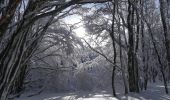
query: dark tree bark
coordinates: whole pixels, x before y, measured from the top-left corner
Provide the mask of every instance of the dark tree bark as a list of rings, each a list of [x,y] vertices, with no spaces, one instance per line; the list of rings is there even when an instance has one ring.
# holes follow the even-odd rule
[[[7,6],[7,7],[0,9],[0,13],[2,14],[0,18],[0,42],[2,38],[2,37],[5,33],[8,27],[8,26],[11,22],[12,18],[13,18],[15,13],[18,6],[22,1],[23,0],[9,0],[9,2]],[[4,2],[0,2],[0,4],[4,4]]]
[[[22,92],[24,88],[24,80],[26,76],[27,67],[29,66],[25,65],[21,67],[21,69],[18,74],[13,84],[13,86],[11,92],[11,93],[18,94],[19,94],[18,97],[20,96],[20,92]]]
[[[129,36],[128,37],[129,41],[128,42],[128,68],[129,80],[128,78],[129,82],[129,91],[132,92],[139,92],[138,81],[138,69],[135,63],[136,63],[135,48],[134,33],[135,35],[134,28],[134,17],[135,11],[132,4],[131,0],[128,0],[128,15],[127,19],[128,29]]]
[[[115,21],[115,17],[116,13],[115,15],[116,11],[116,0],[113,1],[115,2],[112,2],[113,6],[112,17],[112,32],[110,34],[112,41],[114,55],[113,62],[114,63],[112,73],[112,86],[113,96],[116,96],[115,86],[114,82],[115,84],[114,79],[115,81],[115,75],[116,65],[115,67],[116,64],[116,60],[117,56],[116,52],[117,54],[116,49],[115,39],[114,41],[115,38],[115,34],[114,36],[115,32],[114,34],[115,30],[114,32]]]

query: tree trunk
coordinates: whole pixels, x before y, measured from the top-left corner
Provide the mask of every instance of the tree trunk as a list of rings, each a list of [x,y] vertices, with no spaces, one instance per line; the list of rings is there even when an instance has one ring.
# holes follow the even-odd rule
[[[165,91],[168,95],[169,92],[168,91],[167,82],[165,74],[165,73],[164,69],[165,71],[164,67],[165,68],[163,64],[162,63],[161,58],[157,49],[154,37],[153,38],[153,34],[150,26],[149,23],[146,22],[149,32],[151,36],[152,41],[154,48],[154,49],[156,53],[157,58],[160,65],[160,67],[159,67],[163,78],[165,89]]]
[[[26,36],[26,32],[25,32],[21,34],[17,34],[19,35],[13,37],[14,42],[12,42],[12,43],[9,48],[10,48],[7,53],[7,56],[2,60],[1,58],[1,67],[2,65],[5,69],[6,68],[3,73],[1,78],[0,89],[0,96],[1,100],[5,100],[7,95],[9,92],[11,86],[14,81],[15,78],[17,74],[20,69],[21,60],[23,56],[24,51],[23,49],[25,45]],[[9,62],[6,62],[7,61]]]
[[[169,20],[168,18],[169,14],[168,15],[169,7],[170,6],[168,0],[167,1],[165,0],[159,0],[160,4],[161,19],[162,20],[163,30],[165,41],[166,53],[166,57],[168,62],[169,70],[169,80],[170,78],[170,34],[169,31],[170,33],[169,28]]]
[[[129,80],[128,78],[129,82],[129,91],[132,92],[139,92],[138,81],[138,69],[136,65],[137,65],[137,59],[135,53],[134,38],[134,33],[135,33],[133,28],[134,22],[134,15],[135,9],[134,11],[133,7],[131,3],[131,0],[128,0],[128,15],[127,20],[128,28],[129,38],[127,39],[129,39],[128,43],[129,41],[128,46],[128,66]]]
[[[115,98],[116,95],[115,86],[114,82],[115,83],[114,79],[115,81],[115,68],[113,68],[112,73],[112,87],[113,95]]]
[[[115,67],[116,63],[116,57],[117,59],[116,48],[115,38],[114,31],[115,33],[114,29],[115,23],[115,19],[116,5],[116,0],[113,1],[115,2],[112,2],[113,6],[112,19],[112,30],[110,34],[112,41],[113,50],[114,54],[113,63],[114,63],[112,73],[112,86],[113,96],[116,96],[116,93],[114,83],[115,75],[116,65]]]
[[[147,53],[147,64],[146,65],[144,65],[144,89],[147,90],[147,84],[148,84],[148,66],[149,66],[148,60],[149,60],[149,54]],[[148,51],[147,51],[148,52]]]
[[[165,73],[162,69],[161,71],[164,83],[166,95],[167,94],[169,93],[168,88],[167,81],[165,75]]]
[[[11,21],[13,18],[15,14],[16,10],[18,6],[21,2],[23,0],[9,0],[9,2],[6,6],[5,8],[1,9],[0,8],[0,12],[2,15],[0,18],[0,43],[2,39],[2,37],[5,33],[8,27],[8,26],[11,22]],[[5,4],[2,0],[2,2],[0,2],[0,6],[2,3],[2,5],[6,5]]]
[[[120,63],[122,74],[123,81],[124,85],[124,90],[125,94],[128,94],[128,88],[126,78],[126,74],[125,76],[126,71],[124,70],[126,70],[124,65],[123,62],[122,54],[122,50],[121,43],[122,45],[121,35],[121,31],[120,30],[121,26],[119,25],[118,25],[119,39],[119,45],[120,43],[119,47],[120,53],[119,51],[120,59]],[[120,15],[119,17],[119,24],[120,22]],[[125,30],[124,29],[124,31],[125,31]]]
[[[17,77],[14,82],[12,88],[11,93],[17,94],[18,92],[20,94],[21,91],[23,91],[24,85],[24,80],[26,75],[27,65],[25,65],[21,67],[21,71],[20,69],[18,76],[17,74]],[[19,94],[18,96],[20,96]]]

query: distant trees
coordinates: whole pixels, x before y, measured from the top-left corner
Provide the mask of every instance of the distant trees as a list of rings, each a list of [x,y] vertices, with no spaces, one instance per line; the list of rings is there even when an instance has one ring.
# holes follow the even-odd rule
[[[163,81],[165,86],[166,93],[168,93],[167,82],[168,75],[167,68],[169,71],[169,67],[167,67],[167,62],[168,60],[165,53],[165,49],[167,51],[168,48],[165,43],[165,48],[164,45],[164,37],[168,38],[167,36],[163,36],[160,29],[162,29],[160,26],[160,21],[161,23],[160,17],[161,13],[156,9],[156,6],[158,6],[154,0],[145,1],[129,0],[126,2],[117,1],[115,0],[115,1],[118,6],[118,8],[116,8],[116,14],[113,14],[114,9],[109,10],[109,6],[106,4],[101,4],[101,7],[96,8],[96,9],[93,14],[88,15],[84,18],[86,27],[88,32],[91,34],[96,34],[96,35],[105,33],[106,35],[104,36],[108,36],[107,33],[112,33],[112,29],[114,32],[115,37],[111,39],[118,45],[123,49],[116,49],[117,50],[125,52],[126,56],[122,57],[128,59],[124,62],[129,66],[126,66],[128,74],[128,78],[129,90],[131,92],[138,92],[140,91],[139,86],[139,84],[143,84],[144,88],[147,89],[147,85],[148,81],[149,80],[153,78],[149,76],[150,74],[154,76],[154,81],[157,75],[157,71],[161,72]],[[166,19],[166,27],[169,20],[166,18],[162,20],[162,21]],[[110,21],[112,21],[111,17],[112,13],[114,16],[113,22]],[[169,12],[164,10],[163,14],[165,17],[164,13]],[[122,71],[123,73],[127,73],[125,72],[123,67]],[[114,27],[112,27],[111,23],[113,23]],[[169,3],[166,3],[165,7]],[[115,5],[113,4],[113,9]],[[122,10],[122,9],[126,9],[127,10]],[[118,62],[118,59],[115,60]],[[150,62],[150,61],[154,61],[155,62]],[[169,41],[167,40],[165,39],[165,41]],[[114,48],[113,52],[115,52]],[[112,34],[111,37],[113,37]],[[113,55],[117,55],[117,53],[116,54]],[[160,1],[163,2],[162,0]],[[163,29],[166,30],[168,29]],[[121,37],[123,36],[124,38]]]
[[[87,7],[85,9],[94,12],[85,14],[83,11],[77,13],[82,15],[83,19],[86,29],[90,34],[100,38],[104,40],[111,38],[112,42],[113,50],[113,66],[112,83],[113,87],[113,96],[117,95],[114,89],[114,80],[117,64],[121,70],[125,88],[125,93],[132,92],[140,92],[139,86],[141,78],[144,78],[144,86],[147,90],[147,84],[149,79],[156,79],[156,73],[161,72],[162,77],[164,82],[166,93],[168,93],[167,83],[170,78],[170,37],[169,30],[170,2],[167,0],[159,0],[160,6],[153,0],[148,0],[146,1],[140,0],[74,0],[66,1],[68,0],[42,0],[1,0],[0,3],[0,83],[0,99],[5,100],[7,96],[11,91],[20,92],[24,82],[24,78],[28,68],[30,60],[33,56],[40,46],[40,44],[44,38],[54,40],[47,44],[55,43],[58,45],[63,45],[62,50],[66,50],[69,55],[72,51],[74,44],[78,44],[83,45],[78,39],[70,35],[71,28],[69,32],[65,27],[60,27],[59,31],[54,28],[60,26],[59,22],[55,24],[53,23],[61,21],[60,19],[65,16],[69,16],[69,12],[76,6],[75,4],[79,5],[89,3],[98,3],[94,10]],[[127,90],[127,78],[129,86]],[[158,6],[159,10],[155,7]],[[52,26],[49,28],[50,24]],[[152,77],[149,76],[150,73]]]
[[[170,9],[169,11],[170,6],[170,2],[167,0],[159,0],[160,4],[160,8],[161,18],[163,30],[165,44],[166,50],[166,58],[168,62],[169,69],[169,73],[168,77],[170,78],[170,32],[169,34],[170,30],[169,28],[170,26],[169,22],[170,23],[169,19],[170,21]]]

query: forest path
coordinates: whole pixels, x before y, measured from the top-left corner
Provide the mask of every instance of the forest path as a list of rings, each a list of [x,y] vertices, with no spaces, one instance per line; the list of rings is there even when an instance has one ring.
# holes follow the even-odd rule
[[[105,91],[95,92],[83,92],[67,93],[42,93],[42,94],[31,97],[27,97],[23,95],[28,95],[26,94],[22,95],[21,98],[17,98],[13,100],[170,100],[170,95],[165,94],[164,88],[162,84],[157,84],[159,83],[150,85],[149,86],[148,90],[140,92],[139,94],[135,93],[129,93],[129,94],[125,96],[125,95],[122,94],[124,93],[117,93],[118,98],[113,98],[111,94],[111,93]],[[170,89],[170,83],[169,85],[169,91]],[[122,90],[121,88],[120,90]]]

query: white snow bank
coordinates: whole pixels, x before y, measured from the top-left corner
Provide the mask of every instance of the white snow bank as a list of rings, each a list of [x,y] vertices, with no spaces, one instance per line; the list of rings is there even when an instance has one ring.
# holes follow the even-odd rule
[[[93,92],[83,92],[67,93],[42,93],[42,94],[31,97],[27,97],[28,93],[26,94],[21,95],[21,97],[19,98],[13,99],[16,100],[170,100],[170,95],[165,94],[164,88],[162,84],[152,84],[151,86],[150,84],[148,90],[140,92],[139,94],[135,93],[129,93],[129,94],[125,96],[125,95],[122,94],[124,93],[117,93],[117,98],[112,97],[111,93],[105,92],[107,91]],[[170,86],[169,87],[170,89]]]

